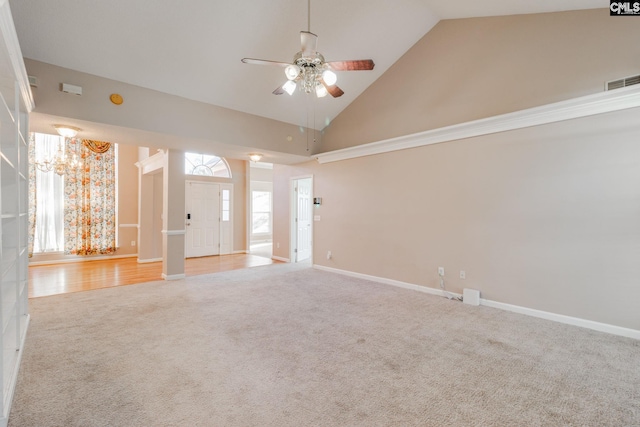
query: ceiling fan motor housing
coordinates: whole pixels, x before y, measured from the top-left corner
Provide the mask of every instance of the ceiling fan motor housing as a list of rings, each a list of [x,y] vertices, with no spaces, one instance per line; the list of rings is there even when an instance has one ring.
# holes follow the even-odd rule
[[[306,55],[301,51],[294,56],[293,63],[300,68],[300,72],[295,81],[302,81],[303,88],[306,93],[310,93],[315,90],[316,86],[320,81],[323,71],[327,69],[324,58],[319,52],[313,52],[313,55]]]

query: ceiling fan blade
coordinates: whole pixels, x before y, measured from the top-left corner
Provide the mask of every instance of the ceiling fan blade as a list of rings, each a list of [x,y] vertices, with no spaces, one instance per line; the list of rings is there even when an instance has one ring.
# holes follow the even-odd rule
[[[305,56],[315,54],[317,46],[317,38],[318,36],[310,32],[304,31],[300,31],[301,41],[301,50]]]
[[[330,86],[326,84],[323,79],[320,79],[321,82],[331,96],[335,98],[342,96],[345,92],[336,85],[334,85]]]
[[[282,67],[286,67],[290,65],[290,63],[285,63],[283,62],[266,60],[249,58],[243,58],[241,61],[242,63],[260,65],[274,65]]]
[[[272,92],[272,94],[277,95],[281,95],[285,93],[284,89],[283,89],[282,85],[281,85]]]
[[[331,70],[336,71],[346,71],[369,70],[373,70],[375,65],[372,59],[368,59],[364,60],[358,60],[336,61],[332,61],[326,63]]]

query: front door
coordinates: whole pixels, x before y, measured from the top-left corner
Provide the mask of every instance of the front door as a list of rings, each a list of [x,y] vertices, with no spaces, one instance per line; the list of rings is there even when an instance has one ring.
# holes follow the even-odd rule
[[[216,255],[220,254],[220,185],[215,183],[195,182],[187,182],[185,192],[186,222],[186,227],[185,254],[187,258],[192,257],[198,257]]]
[[[311,178],[305,178],[296,180],[297,216],[297,246],[296,263],[311,258],[312,232],[311,228],[312,214],[312,202],[311,198],[312,192],[312,182]]]

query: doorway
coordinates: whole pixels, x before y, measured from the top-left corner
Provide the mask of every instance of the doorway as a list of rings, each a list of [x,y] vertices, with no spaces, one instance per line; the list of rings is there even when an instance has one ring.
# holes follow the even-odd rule
[[[222,184],[206,182],[187,181],[185,189],[185,213],[186,223],[185,258],[201,257],[214,255],[229,254],[232,250],[232,215],[231,211],[232,201],[232,184]]]
[[[312,219],[313,178],[309,177],[292,178],[292,189],[291,198],[292,202],[291,241],[291,250],[290,259],[294,262],[300,262],[312,259]]]

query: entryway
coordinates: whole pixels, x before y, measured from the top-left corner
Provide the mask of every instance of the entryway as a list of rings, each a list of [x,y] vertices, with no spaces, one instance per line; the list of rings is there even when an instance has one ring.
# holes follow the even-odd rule
[[[233,184],[223,184],[193,181],[187,181],[185,191],[186,228],[185,249],[185,258],[201,257],[215,255],[231,254],[232,242],[233,218],[231,211]]]

